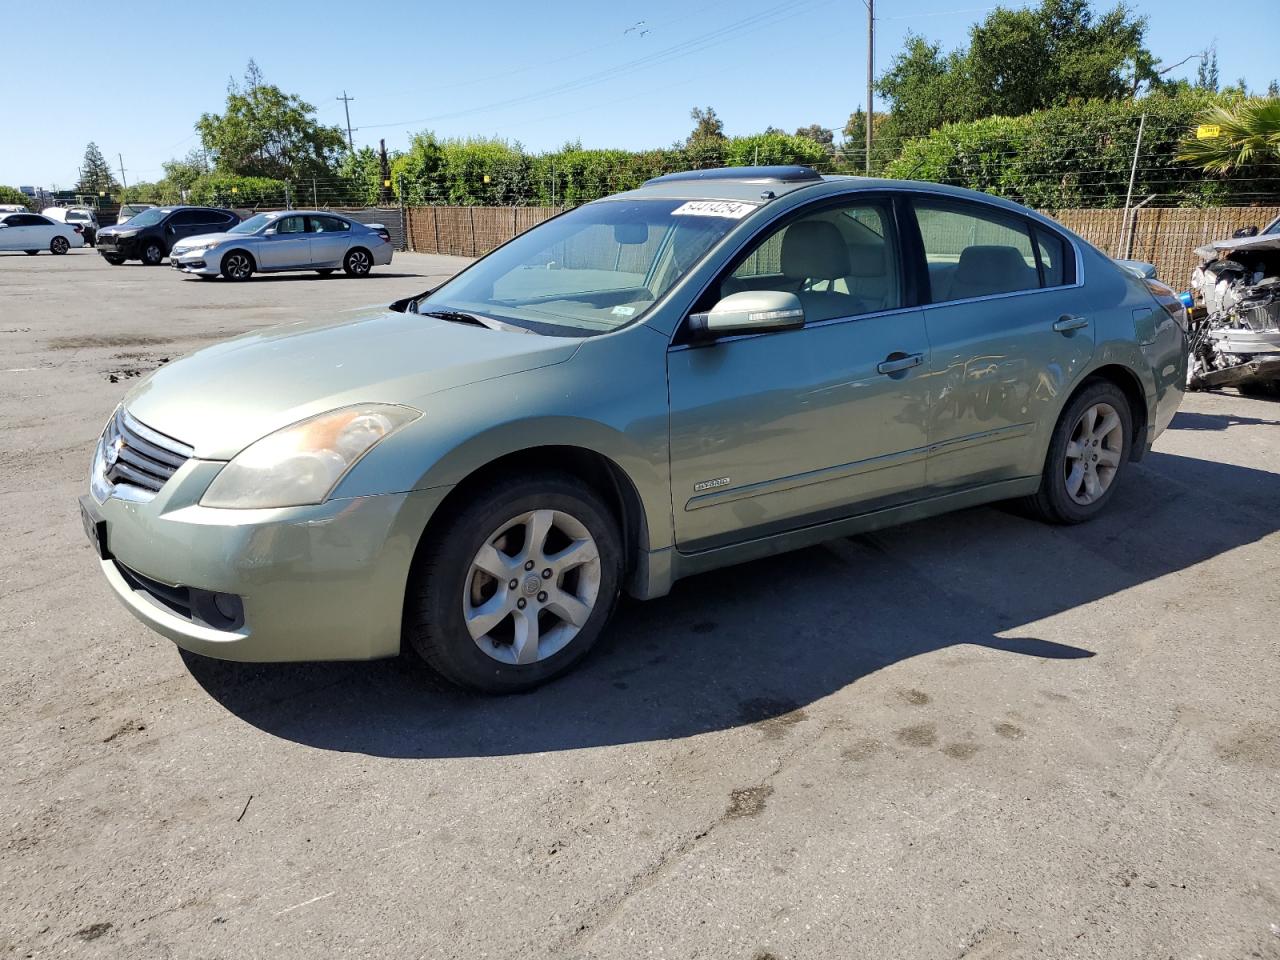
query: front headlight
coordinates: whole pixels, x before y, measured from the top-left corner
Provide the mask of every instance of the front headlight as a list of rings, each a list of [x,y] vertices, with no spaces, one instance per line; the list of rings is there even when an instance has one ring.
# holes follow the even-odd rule
[[[202,253],[216,246],[218,242],[207,242],[185,245],[179,245],[174,248],[174,253],[185,254],[193,254]]]
[[[286,507],[323,503],[346,473],[382,439],[421,416],[421,412],[407,406],[384,404],[360,404],[331,411],[299,422],[263,437],[239,453],[219,472],[200,500],[202,506],[240,509]]]

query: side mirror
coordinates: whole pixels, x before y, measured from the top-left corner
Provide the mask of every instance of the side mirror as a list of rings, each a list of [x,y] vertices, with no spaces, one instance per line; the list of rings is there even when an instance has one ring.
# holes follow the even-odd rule
[[[795,293],[767,290],[762,291],[744,291],[732,294],[720,300],[709,312],[689,315],[690,331],[697,337],[716,337],[731,334],[756,333],[802,328],[805,321],[803,306]]]
[[[1238,229],[1232,234],[1233,238],[1244,238],[1256,236],[1258,233],[1258,226],[1249,226]]]
[[[264,236],[271,236],[277,234],[277,229],[274,225],[266,228],[263,232]]]

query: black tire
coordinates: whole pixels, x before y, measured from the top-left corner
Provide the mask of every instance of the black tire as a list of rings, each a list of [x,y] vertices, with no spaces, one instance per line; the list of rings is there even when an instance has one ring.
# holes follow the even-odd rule
[[[407,588],[403,634],[410,645],[436,672],[459,686],[486,693],[503,694],[530,690],[569,670],[588,653],[608,621],[616,605],[622,573],[621,539],[615,518],[604,500],[588,485],[565,473],[542,473],[493,482],[480,490],[420,547]],[[473,558],[495,530],[512,517],[536,510],[555,510],[570,514],[586,527],[596,545],[600,561],[600,579],[594,607],[575,636],[564,647],[545,659],[522,665],[505,663],[485,653],[467,630],[462,607]]]
[[[316,269],[316,273],[323,277],[324,276],[328,276],[334,273],[336,268],[324,268],[320,269]]]
[[[49,249],[54,255],[63,255],[67,253],[70,247],[69,241],[64,237],[59,235],[52,238]]]
[[[143,265],[152,266],[160,265],[166,254],[160,241],[156,240],[148,240],[143,243],[141,254],[141,258]]]
[[[245,250],[231,250],[223,257],[220,267],[221,274],[225,279],[238,282],[248,280],[256,268],[254,258]]]
[[[1091,380],[1086,382],[1065,407],[1052,433],[1039,491],[1024,500],[1023,504],[1031,514],[1044,522],[1069,525],[1085,522],[1097,516],[1111,499],[1125,470],[1134,438],[1132,413],[1127,399],[1118,386],[1106,380]],[[1114,476],[1098,498],[1087,504],[1080,504],[1069,494],[1067,484],[1067,447],[1077,423],[1089,408],[1100,403],[1106,403],[1116,411],[1121,422],[1122,439],[1119,445],[1119,457]]]
[[[39,250],[27,250],[24,251],[27,255],[32,256],[38,255]]]
[[[124,265],[126,257],[116,254],[101,254],[104,260],[109,264],[115,266]]]
[[[344,271],[348,276],[363,277],[368,275],[372,266],[372,256],[369,251],[363,248],[358,247],[349,250],[344,258],[343,267]]]

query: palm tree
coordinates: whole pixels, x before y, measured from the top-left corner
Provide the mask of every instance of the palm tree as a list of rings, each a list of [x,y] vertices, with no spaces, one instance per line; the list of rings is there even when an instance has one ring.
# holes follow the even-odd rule
[[[1177,159],[1198,165],[1208,173],[1221,175],[1259,163],[1280,162],[1280,98],[1249,98],[1227,107],[1215,105],[1198,118],[1200,124],[1218,125],[1219,136],[1200,140],[1191,135],[1183,141]]]

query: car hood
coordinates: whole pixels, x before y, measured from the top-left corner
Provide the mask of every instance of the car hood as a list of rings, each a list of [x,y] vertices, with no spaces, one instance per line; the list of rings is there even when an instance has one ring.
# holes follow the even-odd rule
[[[161,368],[128,393],[124,405],[137,420],[194,448],[196,457],[224,461],[263,436],[302,419],[342,406],[365,402],[401,403],[416,407],[429,415],[429,395],[453,388],[564,361],[573,355],[581,341],[493,330],[380,308],[349,313],[340,320],[302,321],[265,328],[204,349]]]
[[[199,245],[222,242],[232,237],[232,235],[226,232],[221,232],[198,235],[184,238],[176,243],[173,248],[190,248]],[[241,240],[253,235],[236,235]]]

